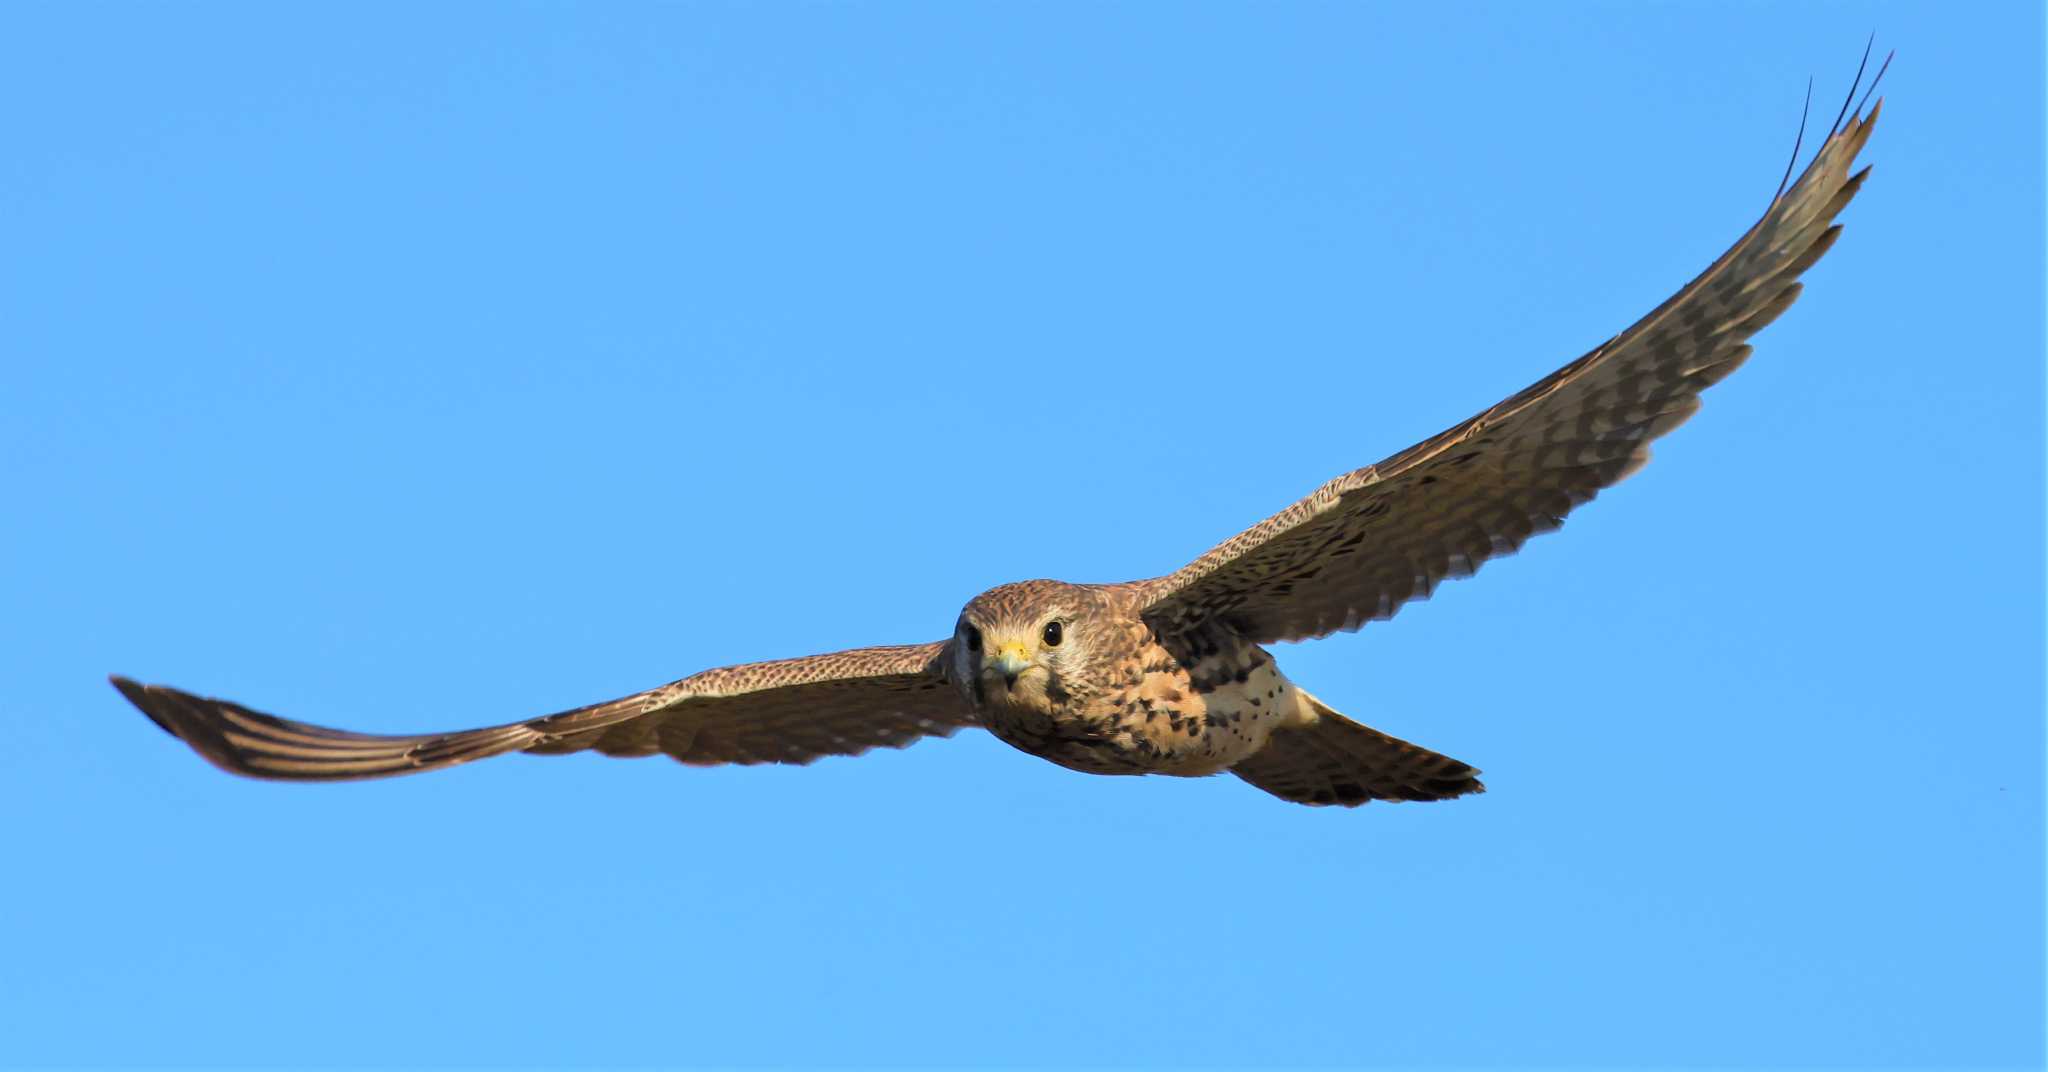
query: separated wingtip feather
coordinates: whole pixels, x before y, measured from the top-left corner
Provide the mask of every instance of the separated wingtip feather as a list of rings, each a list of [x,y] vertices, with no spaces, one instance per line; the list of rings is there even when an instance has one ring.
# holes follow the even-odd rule
[[[182,737],[174,726],[156,711],[150,701],[150,687],[118,674],[109,674],[108,681],[121,695],[165,732],[175,737]]]

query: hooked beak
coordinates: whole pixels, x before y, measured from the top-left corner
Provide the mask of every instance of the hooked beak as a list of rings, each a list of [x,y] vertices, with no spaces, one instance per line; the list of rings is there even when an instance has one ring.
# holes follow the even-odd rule
[[[987,663],[987,667],[1002,674],[1007,687],[1014,687],[1018,676],[1032,665],[1030,659],[1022,644],[1007,644],[1002,646],[992,659]]]

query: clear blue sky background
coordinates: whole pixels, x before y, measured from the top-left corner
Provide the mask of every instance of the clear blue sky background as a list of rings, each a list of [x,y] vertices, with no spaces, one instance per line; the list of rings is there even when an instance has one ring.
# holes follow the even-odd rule
[[[590,5],[12,5],[0,12],[0,449],[7,874],[0,891],[0,1059],[24,1063],[419,1064],[2026,1065],[2043,1059],[2042,28],[2039,5]],[[505,758],[432,777],[310,788],[229,779],[156,730],[103,683],[115,671],[360,729],[447,729],[571,707],[728,662],[944,636],[967,597],[1012,578],[1119,580],[1162,573],[1318,484],[1478,411],[1623,328],[1713,259],[1764,207],[1791,147],[1808,74],[1825,127],[1871,29],[1898,50],[1867,188],[1803,299],[1646,471],[1522,553],[1379,626],[1279,653],[1290,673],[1343,711],[1486,768],[1490,794],[1450,804],[1319,811],[1283,805],[1233,780],[1097,779],[1066,772],[976,735],[809,768],[692,770],[661,760]]]

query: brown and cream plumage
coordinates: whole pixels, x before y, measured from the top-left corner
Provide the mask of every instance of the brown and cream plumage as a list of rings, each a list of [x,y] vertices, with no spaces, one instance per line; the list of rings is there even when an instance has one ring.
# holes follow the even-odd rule
[[[295,722],[169,688],[112,679],[130,701],[217,766],[237,774],[288,780],[361,779],[436,769],[507,752],[669,755],[688,764],[804,763],[980,726],[1019,749],[1085,773],[1199,776],[1227,771],[1280,798],[1312,805],[1443,799],[1483,790],[1472,767],[1380,733],[1338,714],[1289,680],[1263,645],[1356,629],[1556,527],[1570,511],[1647,462],[1650,443],[1694,414],[1701,394],[1749,357],[1748,338],[1782,313],[1800,293],[1798,277],[1830,247],[1841,229],[1833,222],[1869,172],[1849,169],[1870,135],[1882,101],[1866,115],[1846,109],[1810,164],[1726,254],[1651,314],[1598,348],[1482,414],[1376,464],[1347,473],[1169,575],[1125,584],[1077,585],[1045,580],[999,586],[967,603],[949,640],[914,646],[872,648],[709,670],[639,694],[550,716],[474,730],[412,736],[367,735]]]

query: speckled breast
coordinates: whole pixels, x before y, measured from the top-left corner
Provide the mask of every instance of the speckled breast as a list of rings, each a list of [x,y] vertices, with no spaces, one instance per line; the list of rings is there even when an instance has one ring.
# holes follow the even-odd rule
[[[1049,712],[1009,708],[996,696],[983,715],[989,731],[1012,746],[1075,770],[1100,774],[1158,774],[1198,776],[1219,772],[1262,748],[1273,729],[1298,716],[1299,695],[1265,650],[1219,631],[1164,638],[1149,637],[1092,696],[1072,696]]]

